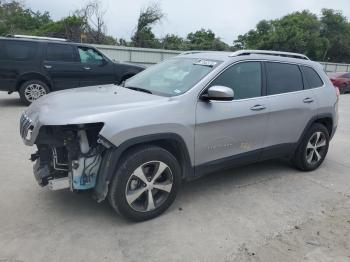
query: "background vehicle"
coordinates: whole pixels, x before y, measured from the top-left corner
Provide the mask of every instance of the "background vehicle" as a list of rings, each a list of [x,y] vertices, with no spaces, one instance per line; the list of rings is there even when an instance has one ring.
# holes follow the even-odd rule
[[[10,93],[18,91],[23,102],[27,105],[42,96],[50,92],[66,89],[93,85],[118,83],[119,84],[127,79],[145,69],[136,65],[114,62],[96,49],[88,45],[70,42],[63,39],[48,38],[24,36],[11,36],[9,37],[0,37],[0,90],[9,92]]]
[[[40,185],[48,185],[52,189],[69,188],[73,190],[94,189],[96,200],[101,201],[107,197],[114,210],[132,220],[139,221],[153,218],[166,210],[174,200],[182,179],[191,180],[211,172],[235,166],[278,157],[289,157],[298,169],[308,171],[318,168],[326,157],[330,140],[335,132],[338,120],[338,99],[335,89],[320,65],[299,54],[281,52],[244,50],[232,53],[220,52],[189,52],[149,68],[127,81],[124,86],[87,87],[74,91],[68,91],[46,96],[32,104],[21,117],[20,132],[25,144],[37,146],[38,150],[31,158],[35,162],[34,174]]]
[[[338,87],[341,94],[343,94],[349,92],[350,92],[350,72],[344,72],[340,73],[330,73],[329,76],[334,86]]]

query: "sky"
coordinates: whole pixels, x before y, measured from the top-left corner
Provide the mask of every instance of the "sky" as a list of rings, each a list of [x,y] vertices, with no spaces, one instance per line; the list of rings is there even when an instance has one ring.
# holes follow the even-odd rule
[[[148,0],[99,0],[106,11],[105,20],[107,24],[107,33],[114,37],[127,39],[129,40],[135,29],[140,10],[152,3],[158,3],[165,14],[165,17],[160,24],[155,25],[153,31],[157,38],[161,38],[168,34],[175,34],[185,37],[188,33],[196,31],[202,28],[210,29],[226,43],[231,44],[236,39],[238,35],[243,34],[254,28],[259,21],[263,19],[269,20],[278,18],[295,11],[308,10],[320,16],[321,8],[331,8],[342,11],[345,16],[350,20],[350,0],[239,0],[218,0],[214,1],[198,0],[156,0],[152,1]],[[30,8],[34,10],[45,11],[49,11],[53,19],[57,20],[68,15],[85,4],[88,0],[24,0],[24,3]]]

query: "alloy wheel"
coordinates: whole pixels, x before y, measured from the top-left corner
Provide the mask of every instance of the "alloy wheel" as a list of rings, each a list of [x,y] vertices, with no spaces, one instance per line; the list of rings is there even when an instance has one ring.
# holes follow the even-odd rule
[[[39,98],[43,96],[47,93],[45,89],[42,85],[35,83],[28,85],[25,89],[25,90],[24,94],[27,101],[32,102],[33,102]]]
[[[129,206],[134,210],[140,212],[148,212],[156,209],[162,205],[167,199],[171,191],[173,184],[173,176],[170,168],[164,162],[158,161],[152,161],[143,164],[134,170],[127,183],[125,192],[126,200]]]
[[[310,138],[307,144],[306,151],[306,160],[308,164],[313,165],[317,164],[323,157],[326,151],[327,139],[324,133],[318,131],[313,134]]]

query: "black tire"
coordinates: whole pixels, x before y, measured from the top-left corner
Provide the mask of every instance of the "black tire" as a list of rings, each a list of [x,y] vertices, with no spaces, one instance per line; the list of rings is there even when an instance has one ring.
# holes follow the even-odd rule
[[[292,161],[296,168],[303,171],[312,171],[318,168],[323,162],[327,154],[330,140],[328,129],[322,124],[318,123],[314,123],[304,136],[297,149],[292,160]],[[324,138],[325,145],[323,146],[311,148],[309,146],[309,141],[311,146],[316,146],[317,142],[313,139],[317,137],[317,133],[320,133],[320,139]],[[317,144],[322,145],[321,141]],[[317,155],[315,150],[317,150]]]
[[[148,220],[158,216],[164,212],[171,205],[175,199],[181,182],[181,168],[176,158],[171,153],[164,149],[153,145],[137,146],[125,153],[121,160],[115,173],[109,189],[108,199],[110,204],[117,213],[130,220],[138,222]],[[138,169],[142,166],[142,174],[148,173],[143,171],[144,165],[151,164],[158,162],[166,165],[167,167],[159,177],[164,180],[161,176],[171,176],[171,181],[172,185],[170,191],[162,191],[154,188],[148,189],[148,185],[146,186],[139,177],[134,175]],[[146,190],[133,202],[129,204],[127,198],[128,190],[132,194],[138,190]],[[154,200],[154,209],[148,211],[149,195],[149,191],[150,191]],[[153,173],[153,178],[161,165],[157,166],[152,169],[147,169],[149,174]],[[138,208],[145,208],[145,210],[137,210],[133,203],[140,201]],[[163,198],[159,198],[158,207],[156,196],[160,197],[164,194]],[[149,184],[153,180],[151,175],[148,180]],[[134,189],[130,188],[132,183],[136,184]],[[145,203],[143,204],[143,199]]]
[[[40,80],[30,80],[25,82],[20,86],[19,91],[20,98],[23,104],[24,103],[25,105],[29,105],[37,99],[42,96],[49,93],[51,91],[50,90],[47,84],[44,82]],[[32,86],[37,86],[38,90],[37,95],[33,96],[33,99],[30,99],[26,93],[30,87],[34,87]]]

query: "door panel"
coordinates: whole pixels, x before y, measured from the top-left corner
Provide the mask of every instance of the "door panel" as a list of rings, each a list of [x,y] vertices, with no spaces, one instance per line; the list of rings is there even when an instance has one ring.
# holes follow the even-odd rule
[[[42,66],[44,70],[50,78],[53,84],[54,91],[62,90],[66,89],[75,88],[79,86],[80,63],[74,62],[70,62],[48,61],[44,61]]]
[[[272,95],[269,96],[270,114],[268,127],[264,146],[267,147],[284,144],[296,143],[299,139],[304,129],[312,117],[317,114],[317,102],[312,89],[304,89],[304,82],[302,74],[299,66],[293,64],[268,62],[266,63],[267,75],[267,93]]]
[[[61,90],[71,88],[75,88],[79,86],[79,75],[81,70],[81,66],[76,57],[75,47],[71,45],[65,44],[58,44],[48,43],[47,46],[46,55],[45,59],[42,64],[43,68],[52,81],[54,90]]]
[[[199,101],[197,105],[196,112],[195,143],[195,164],[200,165],[209,162],[261,149],[263,145],[269,110],[268,101],[263,95],[264,79],[261,61],[250,61],[237,63],[229,67],[215,79],[212,82],[209,86],[225,86],[233,89],[234,93],[234,101],[211,101],[207,102]]]
[[[195,164],[198,165],[208,162],[260,149],[262,148],[267,124],[269,110],[267,105],[268,101],[266,97],[260,97],[256,98],[225,102],[198,102],[196,112],[195,145]],[[265,106],[265,109],[254,111],[252,108],[259,106]]]
[[[114,65],[111,61],[107,60],[98,52],[94,49],[89,47],[78,47],[78,53],[81,64],[80,82],[79,83],[80,86],[89,86],[103,84],[111,84],[116,82],[116,78],[115,74]]]
[[[317,103],[314,94],[312,90],[304,90],[302,91],[282,94],[271,96],[269,98],[270,114],[266,137],[264,146],[267,147],[281,144],[292,143],[296,143],[300,137],[304,129],[312,117],[317,114]],[[306,101],[310,98],[309,102]]]

